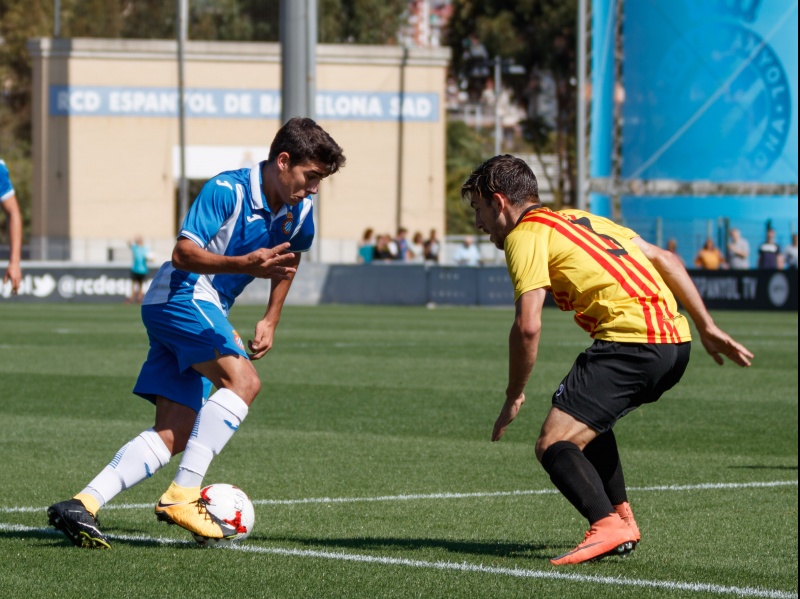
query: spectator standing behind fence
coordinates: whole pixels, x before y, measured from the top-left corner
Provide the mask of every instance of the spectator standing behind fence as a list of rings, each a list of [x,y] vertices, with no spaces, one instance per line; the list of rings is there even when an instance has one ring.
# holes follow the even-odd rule
[[[14,189],[10,179],[9,172],[4,161],[0,158],[0,206],[5,214],[7,220],[9,243],[9,262],[3,278],[3,284],[10,282],[12,294],[16,295],[20,286],[22,277],[21,269],[22,221],[21,213]]]
[[[727,246],[728,252],[728,263],[731,269],[737,269],[741,270],[750,268],[749,259],[750,250],[749,243],[745,238],[741,236],[741,231],[737,228],[732,228],[729,232],[730,239]]]
[[[694,266],[707,270],[718,270],[726,265],[721,252],[715,245],[712,239],[708,238],[705,243],[696,256],[694,260]]]
[[[132,255],[132,264],[130,274],[132,285],[131,295],[125,301],[125,303],[132,303],[141,304],[144,296],[144,284],[149,271],[147,261],[149,250],[144,244],[141,236],[137,235],[129,244]]]
[[[375,243],[373,239],[373,234],[374,232],[372,228],[367,228],[364,232],[361,240],[359,243],[357,255],[357,262],[364,264],[369,264],[373,260],[375,252]]]
[[[780,250],[780,246],[775,241],[776,234],[774,229],[767,229],[767,237],[765,241],[759,248],[759,260],[758,265],[759,269],[779,269],[783,268],[783,257]]]
[[[399,227],[394,241],[397,247],[396,254],[396,259],[401,262],[407,262],[409,258],[409,241],[407,237],[407,229],[404,227]]]
[[[376,241],[373,260],[376,261],[384,261],[394,260],[396,256],[396,245],[387,234],[381,234],[377,236]]]
[[[673,254],[680,263],[685,266],[685,262],[678,252],[677,247],[677,242],[673,237],[667,241],[666,250]]]
[[[428,239],[424,243],[424,253],[426,261],[437,262],[439,261],[440,247],[440,243],[437,237],[437,233],[435,229],[431,229]]]
[[[790,269],[798,269],[798,234],[794,233],[792,236],[792,244],[785,249],[784,254],[784,258],[785,268]]]
[[[409,245],[409,261],[415,263],[421,263],[425,260],[424,239],[421,232],[416,232],[413,236]]]
[[[473,236],[465,236],[461,246],[455,251],[454,260],[458,266],[479,266],[481,262],[481,258],[479,250],[475,243]]]

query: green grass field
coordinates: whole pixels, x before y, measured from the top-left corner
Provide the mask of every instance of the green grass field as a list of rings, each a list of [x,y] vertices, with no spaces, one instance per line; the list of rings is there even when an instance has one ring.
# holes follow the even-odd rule
[[[114,548],[110,551],[79,550],[46,526],[45,506],[74,495],[109,462],[119,447],[153,423],[152,405],[130,394],[148,343],[136,309],[130,306],[5,304],[0,309],[1,467],[0,537],[0,586],[4,597],[172,597],[493,597],[637,598],[734,596],[788,598],[798,596],[798,314],[716,312],[717,322],[757,354],[752,369],[716,365],[697,343],[684,381],[654,405],[632,412],[616,426],[632,502],[644,540],[631,558],[557,569],[547,561],[582,541],[586,523],[555,490],[533,455],[533,443],[555,387],[589,340],[565,313],[546,309],[540,358],[527,389],[528,401],[500,444],[488,440],[502,401],[507,369],[506,342],[512,310],[367,307],[286,307],[273,352],[257,364],[264,386],[245,423],[210,469],[206,481],[239,484],[256,503],[256,527],[251,537],[236,550],[199,548],[183,530],[156,522],[151,509],[172,478],[178,459],[150,479],[117,497],[100,515]],[[261,309],[237,306],[231,318],[246,340]]]

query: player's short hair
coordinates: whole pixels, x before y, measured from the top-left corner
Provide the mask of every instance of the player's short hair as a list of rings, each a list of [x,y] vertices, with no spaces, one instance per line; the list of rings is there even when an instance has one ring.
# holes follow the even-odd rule
[[[474,170],[461,187],[461,198],[469,202],[478,197],[488,202],[494,193],[501,193],[508,197],[512,205],[523,205],[531,202],[539,204],[538,183],[535,175],[527,163],[521,159],[508,154],[496,156],[486,161]]]
[[[296,117],[289,120],[280,128],[272,142],[267,162],[273,162],[283,151],[289,154],[291,166],[308,162],[317,162],[326,166],[326,176],[335,173],[344,166],[346,160],[342,148],[334,141],[332,137],[313,120],[309,118]]]

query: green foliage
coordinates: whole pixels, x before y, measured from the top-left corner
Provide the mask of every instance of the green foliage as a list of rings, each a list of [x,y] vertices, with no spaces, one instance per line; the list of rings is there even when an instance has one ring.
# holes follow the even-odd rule
[[[535,118],[523,125],[525,139],[537,153],[554,152],[559,155],[561,164],[568,165],[561,173],[555,190],[569,189],[574,195],[575,185],[576,92],[575,75],[577,67],[576,46],[577,0],[453,0],[454,13],[448,29],[447,42],[453,51],[452,73],[457,77],[465,76],[468,57],[467,47],[478,42],[482,43],[490,58],[497,56],[514,61],[526,69],[529,77],[504,77],[503,85],[514,90],[514,96],[521,105],[527,106],[528,95],[537,84],[538,73],[548,73],[553,77],[556,89],[557,115],[555,125],[551,136],[550,126]],[[563,199],[569,204],[575,204],[574,196]],[[477,84],[482,88],[484,81]]]
[[[321,19],[320,30],[320,40],[325,43],[392,44],[396,42],[398,30],[403,21],[408,2],[404,0],[319,0],[319,10]]]
[[[152,507],[175,473],[179,459],[115,499],[99,516],[114,545],[111,551],[80,551],[45,526],[45,506],[76,493],[111,460],[118,448],[152,424],[153,406],[129,393],[149,345],[137,310],[125,305],[31,304],[9,301],[2,305],[3,339],[0,349],[2,492],[0,507],[0,581],[5,597],[32,599],[198,597],[316,598],[435,597],[667,599],[678,597],[791,597],[797,594],[797,373],[797,313],[717,312],[714,319],[757,354],[752,368],[718,367],[697,342],[685,378],[662,399],[628,414],[616,427],[631,502],[645,538],[632,557],[564,569],[553,568],[547,560],[581,541],[586,524],[558,493],[533,455],[534,440],[554,392],[578,352],[591,342],[566,313],[545,308],[539,359],[527,389],[527,402],[501,442],[489,443],[490,430],[502,405],[507,369],[507,335],[514,309],[351,306],[286,307],[271,354],[254,364],[263,379],[262,390],[241,427],[209,469],[206,481],[238,483],[256,502],[256,531],[237,551],[198,549],[183,530],[156,522]],[[263,308],[236,305],[231,320],[247,339]]]
[[[461,198],[461,186],[474,169],[486,159],[491,151],[492,141],[488,137],[477,132],[461,121],[455,120],[448,122],[446,144],[447,151],[446,166],[446,229],[448,234],[462,234],[475,233],[474,220],[472,212],[464,203]]]

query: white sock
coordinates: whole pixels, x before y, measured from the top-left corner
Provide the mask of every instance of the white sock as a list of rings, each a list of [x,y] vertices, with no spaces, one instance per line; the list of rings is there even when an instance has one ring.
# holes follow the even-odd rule
[[[175,484],[184,487],[197,487],[201,485],[211,461],[217,456],[248,414],[248,405],[233,391],[223,388],[212,395],[198,413],[194,428],[185,450],[174,480]]]
[[[148,478],[170,461],[171,454],[159,435],[152,428],[143,432],[120,449],[112,460],[87,486],[82,492],[93,496],[99,503],[101,507],[122,491],[127,489]]]

